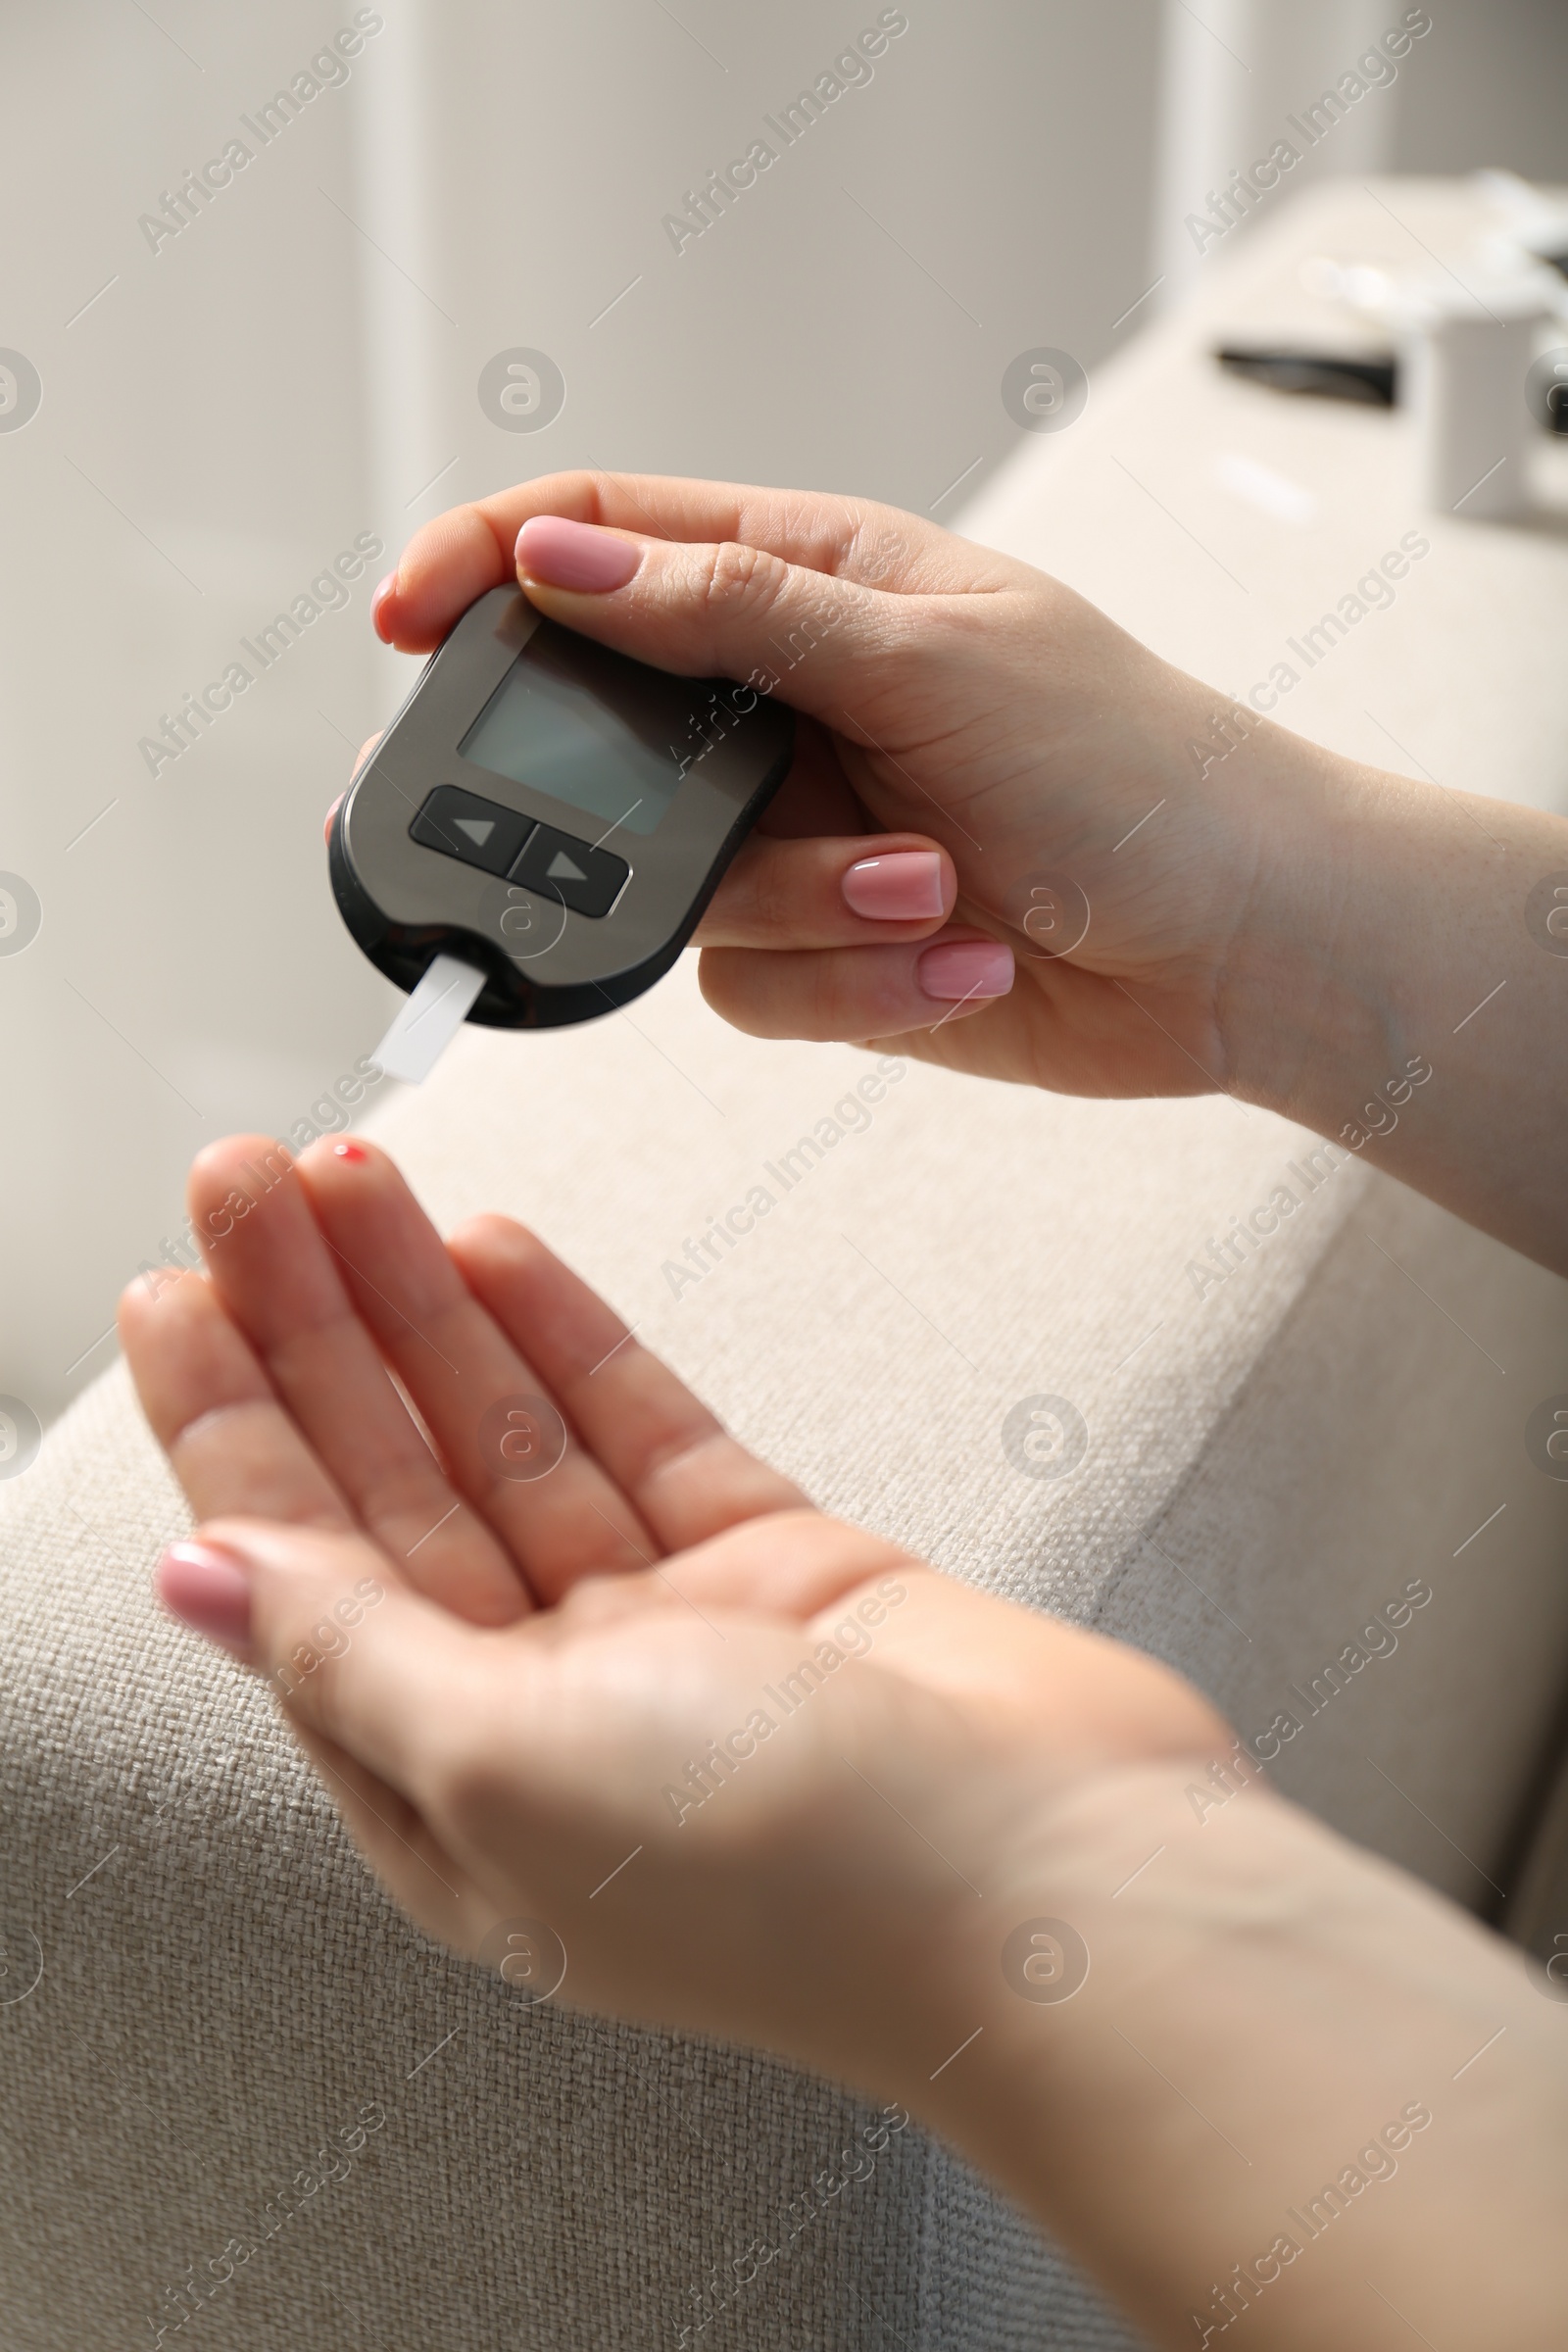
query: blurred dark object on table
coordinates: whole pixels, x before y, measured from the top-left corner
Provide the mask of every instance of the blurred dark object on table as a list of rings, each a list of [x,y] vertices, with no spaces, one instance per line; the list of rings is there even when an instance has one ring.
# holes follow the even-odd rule
[[[1280,391],[1387,407],[1396,405],[1398,364],[1392,353],[1385,357],[1354,356],[1224,345],[1214,355],[1227,370]]]

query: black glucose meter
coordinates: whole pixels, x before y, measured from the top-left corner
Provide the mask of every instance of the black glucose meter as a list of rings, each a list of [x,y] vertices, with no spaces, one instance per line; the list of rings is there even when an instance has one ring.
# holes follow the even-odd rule
[[[406,992],[416,991],[438,956],[458,959],[484,976],[466,1017],[488,1026],[531,1028],[582,1022],[632,1001],[673,965],[739,845],[786,774],[793,749],[793,713],[766,695],[724,679],[684,679],[648,666],[544,618],[514,586],[480,596],[442,643],[338,809],[328,834],[331,886],[348,929],[376,967]]]

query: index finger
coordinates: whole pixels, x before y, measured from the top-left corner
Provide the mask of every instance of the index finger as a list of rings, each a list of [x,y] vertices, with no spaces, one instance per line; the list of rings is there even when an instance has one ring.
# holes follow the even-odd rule
[[[523,522],[543,514],[681,542],[738,542],[768,552],[794,564],[895,593],[937,593],[983,585],[1006,566],[920,517],[881,504],[832,495],[692,479],[580,469],[546,475],[444,514],[419,529],[376,597],[374,621],[383,638],[406,652],[429,651],[478,596],[515,576],[514,544]]]
[[[350,782],[351,786],[371,754],[382,739],[385,730],[377,730],[363,743],[355,758],[351,771]],[[331,804],[323,821],[323,837],[330,843],[332,822],[347,794],[346,788]]]

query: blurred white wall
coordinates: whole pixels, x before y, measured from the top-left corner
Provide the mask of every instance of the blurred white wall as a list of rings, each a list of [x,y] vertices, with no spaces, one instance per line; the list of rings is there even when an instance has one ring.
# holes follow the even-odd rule
[[[42,402],[19,430],[0,380],[0,868],[31,884],[43,924],[24,953],[0,956],[7,1146],[0,1166],[0,1387],[47,1418],[107,1362],[116,1292],[178,1226],[183,1168],[201,1142],[243,1124],[285,1135],[376,1042],[391,997],[341,930],[327,889],[319,823],[361,737],[383,720],[413,674],[368,630],[368,590],[412,529],[446,505],[526,475],[583,463],[852,488],[950,519],[1017,437],[998,391],[1007,361],[1036,344],[1067,348],[1091,369],[1136,334],[1188,205],[1277,103],[1362,38],[1361,0],[1248,8],[1239,0],[800,0],[787,12],[720,0],[271,0],[267,9],[182,0],[64,0],[0,20],[0,177],[9,224],[0,343],[37,370]],[[1376,136],[1422,136],[1424,170],[1462,148],[1478,86],[1508,88],[1542,31],[1540,8],[1465,0],[1422,45]],[[566,384],[561,414],[536,434],[501,429],[477,397],[485,363],[518,346],[548,353]],[[359,540],[387,548],[266,670],[241,649]],[[782,152],[728,212],[678,250],[664,222],[711,172],[763,136]],[[879,19],[891,34],[873,66],[790,145],[764,127]],[[140,745],[238,660],[254,681],[154,775]],[[264,144],[256,113],[358,21],[359,50]],[[144,224],[235,137],[253,153],[174,235]],[[1336,170],[1400,153],[1347,146]],[[1552,143],[1536,99],[1528,138]]]
[[[1189,288],[1219,240],[1258,212],[1316,177],[1389,170],[1404,74],[1419,77],[1428,59],[1412,35],[1405,59],[1386,59],[1377,71],[1388,78],[1318,132],[1301,117],[1404,12],[1380,0],[1167,0],[1154,212],[1154,263],[1163,279],[1158,300],[1166,308]],[[1276,167],[1275,188],[1251,198],[1246,188],[1226,206],[1228,175],[1269,156],[1282,140],[1300,160]]]
[[[1551,0],[1164,0],[1152,219],[1152,275],[1159,278],[1157,305],[1169,307],[1200,277],[1203,260],[1295,190],[1322,176],[1390,172],[1449,173],[1501,165],[1529,177],[1559,181],[1568,175],[1568,7]],[[1282,142],[1295,154],[1254,202],[1245,187],[1224,212],[1228,182]],[[1204,232],[1205,220],[1224,230],[1220,241]]]

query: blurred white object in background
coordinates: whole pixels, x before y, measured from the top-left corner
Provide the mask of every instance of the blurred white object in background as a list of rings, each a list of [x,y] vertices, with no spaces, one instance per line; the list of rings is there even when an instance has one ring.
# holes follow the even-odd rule
[[[1537,428],[1530,412],[1526,379],[1544,345],[1543,331],[1553,318],[1568,318],[1568,281],[1554,261],[1568,255],[1568,203],[1535,189],[1514,173],[1488,171],[1474,174],[1473,183],[1495,217],[1479,224],[1452,258],[1399,272],[1364,260],[1314,256],[1298,272],[1304,291],[1383,325],[1401,344],[1400,398],[1415,422],[1415,489],[1428,509],[1473,520],[1500,519],[1529,511],[1528,453]]]
[[[1497,519],[1526,512],[1530,503],[1526,455],[1537,430],[1526,404],[1525,386],[1544,311],[1539,293],[1527,286],[1490,289],[1487,299],[1457,286],[1431,289],[1413,305],[1401,362],[1401,395],[1413,415],[1416,490],[1428,509],[1473,520]]]
[[[1539,190],[1514,172],[1486,169],[1475,174],[1476,182],[1495,208],[1506,233],[1521,250],[1543,261],[1556,263],[1568,261],[1568,202]]]

